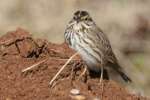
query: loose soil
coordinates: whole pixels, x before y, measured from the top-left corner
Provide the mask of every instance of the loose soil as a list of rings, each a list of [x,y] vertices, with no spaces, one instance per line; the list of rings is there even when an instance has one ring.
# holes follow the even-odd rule
[[[34,39],[29,32],[19,28],[16,31],[10,32],[0,38],[0,100],[102,100],[97,98],[103,98],[103,100],[149,100],[147,98],[132,94],[131,94],[122,86],[112,81],[106,80],[103,81],[103,92],[102,89],[102,85],[99,85],[99,77],[88,76],[90,74],[86,74],[81,77],[78,76],[82,73],[84,68],[84,64],[79,56],[75,57],[65,68],[50,87],[49,83],[52,78],[59,70],[65,63],[75,52],[68,47],[65,43],[61,44],[55,44],[51,43],[46,40],[42,39]],[[22,70],[38,63],[44,60],[44,62],[25,72],[22,72]],[[76,95],[71,94],[70,91],[73,89],[80,90],[80,94]]]

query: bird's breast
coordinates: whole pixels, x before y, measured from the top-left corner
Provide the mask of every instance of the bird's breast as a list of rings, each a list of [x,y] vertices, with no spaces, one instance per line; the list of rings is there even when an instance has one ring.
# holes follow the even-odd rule
[[[74,30],[80,30],[82,28],[81,24],[75,24],[73,27]]]

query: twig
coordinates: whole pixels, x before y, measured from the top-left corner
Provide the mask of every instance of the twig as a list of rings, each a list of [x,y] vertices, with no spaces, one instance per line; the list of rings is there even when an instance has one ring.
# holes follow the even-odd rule
[[[45,62],[46,58],[45,60],[43,60],[33,65],[22,70],[22,72],[25,72],[35,67],[44,62]],[[67,61],[68,59],[55,58],[48,58],[54,60],[58,60]],[[78,59],[71,59],[74,61],[78,61]]]
[[[49,84],[51,86],[54,81],[57,77],[67,65],[78,53],[77,51],[75,54],[70,57],[67,61],[57,73],[51,80]]]
[[[47,60],[48,59],[45,59],[41,61],[32,65],[32,66],[26,68],[22,70],[22,73],[32,69],[33,68],[39,65]]]
[[[67,61],[69,59],[63,58],[48,58],[54,60]],[[80,61],[82,59],[71,59],[74,61]]]

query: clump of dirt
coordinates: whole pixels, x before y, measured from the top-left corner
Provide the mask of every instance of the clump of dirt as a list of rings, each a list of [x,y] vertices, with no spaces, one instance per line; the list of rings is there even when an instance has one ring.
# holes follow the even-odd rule
[[[92,78],[85,74],[81,79],[79,77],[83,69],[84,64],[79,56],[73,59],[66,67],[58,77],[56,81],[54,82],[53,87],[49,87],[49,83],[52,78],[59,70],[65,63],[69,57],[75,53],[75,52],[68,47],[65,43],[61,44],[54,44],[42,39],[34,39],[29,32],[19,28],[16,31],[10,32],[0,38],[0,100],[72,100],[70,99],[77,100],[101,100],[95,98],[103,98],[103,100],[149,100],[143,97],[131,94],[123,87],[112,81],[103,80],[104,85],[102,93],[102,86],[98,84],[100,78]],[[35,65],[43,60],[43,62],[31,69],[23,73],[22,70],[31,66]],[[70,93],[71,89],[76,89],[80,91],[80,92],[77,96]]]

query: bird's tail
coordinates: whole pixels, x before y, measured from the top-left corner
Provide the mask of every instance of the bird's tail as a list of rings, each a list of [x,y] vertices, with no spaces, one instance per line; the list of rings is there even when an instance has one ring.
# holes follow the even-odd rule
[[[118,64],[114,64],[113,67],[114,69],[115,67],[115,69],[119,74],[125,82],[132,82],[132,80],[126,75],[121,66],[117,63]]]
[[[128,83],[132,82],[132,81],[125,73],[122,67],[117,63],[113,64],[115,63],[110,63],[110,67],[111,67],[113,72],[114,72],[112,75],[115,75],[116,78],[118,77],[117,72],[119,74],[124,81]],[[114,70],[115,71],[113,71],[113,70]],[[115,73],[116,73],[117,74],[115,74]]]
[[[118,72],[122,78],[125,82],[132,82],[132,81],[124,72],[120,71],[118,71]]]

